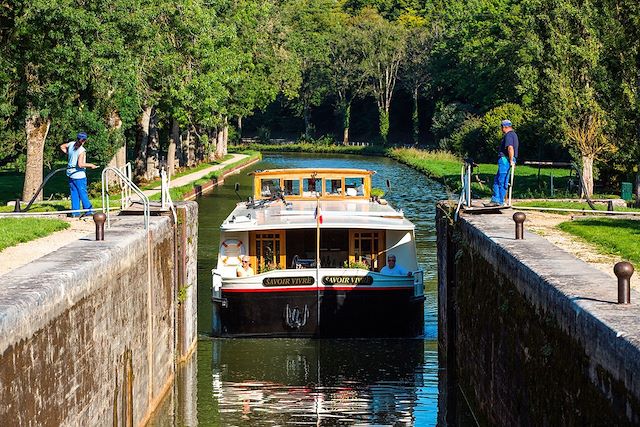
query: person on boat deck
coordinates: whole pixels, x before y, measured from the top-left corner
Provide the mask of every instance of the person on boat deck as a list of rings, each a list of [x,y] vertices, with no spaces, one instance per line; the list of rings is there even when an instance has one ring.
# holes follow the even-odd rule
[[[237,275],[237,277],[245,277],[252,276],[254,275],[254,271],[250,265],[250,257],[245,255],[241,259],[241,265],[237,267],[236,271]]]
[[[403,276],[408,276],[408,277],[412,276],[412,273],[406,270],[401,266],[396,264],[396,256],[390,253],[387,258],[387,264],[379,272],[384,275]]]
[[[488,207],[495,207],[504,205],[506,196],[508,191],[510,170],[516,166],[516,160],[518,156],[519,146],[519,140],[517,134],[513,129],[511,121],[507,119],[501,121],[501,130],[503,134],[499,149],[498,170],[495,176],[493,186],[491,202],[483,204]]]

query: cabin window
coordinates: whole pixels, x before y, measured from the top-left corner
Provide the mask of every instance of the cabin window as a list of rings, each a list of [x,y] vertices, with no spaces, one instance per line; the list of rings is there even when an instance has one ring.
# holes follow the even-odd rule
[[[276,195],[280,190],[280,178],[273,178],[271,179],[261,179],[261,197],[271,197]]]
[[[342,180],[340,179],[325,179],[325,195],[330,196],[338,196],[342,195]]]
[[[259,273],[275,269],[284,268],[283,262],[285,261],[284,240],[284,234],[283,230],[278,232],[272,232],[261,233],[256,232],[254,235],[255,253],[257,268]]]
[[[353,261],[362,262],[368,265],[370,270],[378,271],[383,265],[382,261],[384,258],[382,253],[385,239],[384,231],[352,231],[351,246],[351,253],[350,260]]]
[[[320,196],[322,191],[322,180],[319,178],[304,178],[303,181],[303,196],[308,197],[313,197]]]
[[[345,180],[345,195],[351,197],[360,196],[364,196],[364,178],[360,177],[357,178],[353,177],[346,177]]]
[[[287,196],[299,196],[301,195],[300,190],[300,182],[298,179],[292,180],[288,180],[286,179],[283,181],[284,185],[284,195]]]

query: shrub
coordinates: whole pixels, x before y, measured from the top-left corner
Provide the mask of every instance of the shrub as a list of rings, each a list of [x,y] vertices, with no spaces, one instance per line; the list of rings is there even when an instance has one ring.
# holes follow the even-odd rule
[[[479,141],[478,152],[475,156],[481,161],[491,161],[495,160],[500,142],[503,135],[500,126],[501,120],[509,119],[512,123],[515,130],[523,130],[528,126],[529,115],[519,104],[507,103],[494,108],[488,111],[482,118],[481,130],[482,134],[481,141]]]
[[[431,132],[433,133],[435,140],[440,143],[444,140],[448,140],[454,131],[465,119],[469,112],[469,107],[459,103],[445,104],[441,101],[436,103],[435,110],[431,127]]]
[[[257,137],[260,142],[265,144],[270,142],[271,135],[271,131],[269,127],[262,126],[257,129]]]
[[[462,157],[471,157],[475,159],[478,155],[482,139],[482,121],[479,117],[472,115],[468,115],[461,125],[456,129],[448,140],[447,150]]]

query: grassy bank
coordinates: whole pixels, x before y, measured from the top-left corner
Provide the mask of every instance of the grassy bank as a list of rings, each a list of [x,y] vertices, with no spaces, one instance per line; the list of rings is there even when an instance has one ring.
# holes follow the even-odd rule
[[[181,170],[174,174],[171,178],[173,180],[190,174],[195,173],[208,168],[212,166],[215,166],[233,157],[232,153],[227,155],[221,159],[202,163],[192,168],[185,168]],[[148,190],[156,188],[161,186],[161,179],[157,179],[140,185],[141,190]]]
[[[426,175],[443,183],[453,191],[461,191],[461,180],[460,176],[462,164],[461,160],[448,152],[434,151],[425,151],[412,148],[394,148],[387,151],[388,156],[420,171]],[[567,196],[567,188],[570,175],[569,169],[562,169],[556,168],[542,169],[538,178],[538,169],[530,166],[518,165],[515,170],[513,198],[527,198],[550,197],[550,176],[553,176],[555,196]],[[480,164],[474,170],[474,176],[472,184],[472,192],[475,197],[491,197],[493,181],[497,168],[497,164]]]
[[[17,244],[27,242],[42,237],[46,236],[54,232],[68,228],[69,224],[64,221],[56,219],[28,218],[0,218],[0,251],[6,248]]]
[[[217,170],[208,174],[202,178],[188,184],[178,187],[171,188],[170,192],[172,200],[175,201],[183,200],[184,196],[189,193],[197,187],[207,183],[212,180],[216,180],[229,171],[241,165],[261,159],[262,155],[258,151],[246,150],[241,153],[249,156],[249,157],[230,164],[219,170]],[[158,193],[151,196],[149,200],[160,200],[162,194]]]
[[[386,154],[386,150],[381,146],[355,146],[331,144],[297,142],[289,144],[265,144],[257,143],[245,144],[234,146],[234,148],[263,152],[283,152],[306,153],[333,154],[375,155],[382,156]]]
[[[534,207],[562,209],[573,209],[582,210],[588,213],[592,210],[587,202],[571,201],[566,201],[540,200],[538,201],[535,200],[531,201],[514,202],[514,207]],[[639,212],[640,209],[616,206],[613,211],[622,212]],[[601,203],[595,203],[595,206],[598,211],[607,211],[607,204]],[[570,212],[554,211],[554,213],[571,215],[576,213]]]
[[[564,222],[558,225],[559,229],[581,238],[589,243],[594,245],[603,253],[616,255],[633,263],[636,267],[640,265],[640,245],[637,244],[640,240],[640,220],[605,218],[594,218],[575,221]]]
[[[7,202],[21,198],[24,184],[24,173],[4,170],[0,170],[0,205],[6,205]],[[47,183],[44,189],[43,194],[44,199],[60,199],[64,197],[68,197],[69,191],[68,179],[64,170],[55,174]],[[86,170],[87,178],[89,183],[101,181],[101,169],[95,170]],[[66,166],[66,162],[58,162],[53,165],[51,170],[45,170],[43,178],[53,170],[61,168]]]

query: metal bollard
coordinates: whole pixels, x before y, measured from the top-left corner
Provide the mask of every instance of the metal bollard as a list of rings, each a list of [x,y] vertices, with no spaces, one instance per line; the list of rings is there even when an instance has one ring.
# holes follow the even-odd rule
[[[21,200],[16,198],[13,212],[21,212],[21,205],[20,207]]]
[[[93,215],[93,219],[95,223],[96,227],[96,241],[103,241],[104,239],[104,224],[106,220],[106,216],[105,214],[100,212],[101,213],[94,213]]]
[[[630,304],[630,279],[634,272],[634,268],[632,264],[628,262],[624,261],[615,264],[614,268],[614,272],[618,279],[618,304]]]
[[[526,218],[526,215],[522,212],[515,212],[512,217],[515,222],[515,240],[519,240],[523,239],[523,224]]]
[[[607,211],[611,212],[614,211],[613,201],[612,200],[608,200],[607,207]]]

